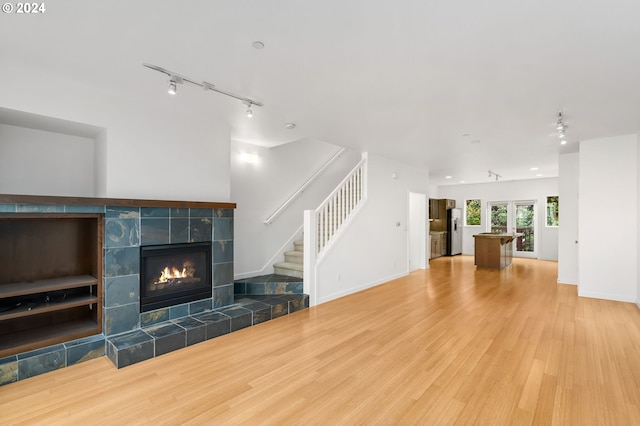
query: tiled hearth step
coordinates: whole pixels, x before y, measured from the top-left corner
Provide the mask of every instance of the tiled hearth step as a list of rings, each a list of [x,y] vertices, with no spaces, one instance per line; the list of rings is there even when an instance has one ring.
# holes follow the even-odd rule
[[[234,281],[234,293],[236,297],[240,295],[265,295],[288,294],[303,294],[303,281],[301,278],[276,274],[268,274],[249,278],[242,279]]]
[[[278,294],[276,295],[257,295],[253,296],[245,295],[236,296],[234,304],[227,307],[188,316],[147,326],[137,330],[116,336],[107,338],[106,349],[107,355],[117,368],[120,368],[229,333],[304,309],[309,307],[308,296],[303,294]]]

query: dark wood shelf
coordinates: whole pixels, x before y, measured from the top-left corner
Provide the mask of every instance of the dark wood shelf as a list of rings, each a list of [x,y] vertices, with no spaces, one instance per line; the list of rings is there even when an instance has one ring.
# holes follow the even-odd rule
[[[97,323],[88,318],[83,318],[72,321],[54,324],[46,327],[40,327],[36,329],[32,329],[29,333],[20,332],[3,335],[0,341],[0,358],[11,355],[58,343],[62,341],[77,339],[99,333],[100,329]]]
[[[81,276],[74,276],[57,278],[27,282],[0,284],[0,298],[3,298],[27,295],[52,291],[68,289],[86,286],[96,285],[98,282],[97,278],[89,275],[83,275]]]
[[[85,295],[87,296],[74,297],[70,299],[59,302],[52,302],[37,304],[25,304],[6,312],[0,313],[0,321],[23,317],[72,308],[74,307],[94,304],[98,302],[97,296],[91,295]]]

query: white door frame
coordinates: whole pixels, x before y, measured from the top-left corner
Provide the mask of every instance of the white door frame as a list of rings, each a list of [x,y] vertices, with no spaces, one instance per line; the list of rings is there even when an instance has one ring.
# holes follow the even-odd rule
[[[409,272],[419,269],[424,269],[428,268],[427,253],[427,198],[425,194],[409,192],[408,242],[408,268]]]

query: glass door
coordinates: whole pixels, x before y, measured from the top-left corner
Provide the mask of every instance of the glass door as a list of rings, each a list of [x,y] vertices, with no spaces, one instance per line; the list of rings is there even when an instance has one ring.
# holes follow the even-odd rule
[[[536,205],[535,201],[507,201],[505,202],[490,202],[488,206],[490,220],[488,226],[488,231],[498,233],[513,233],[522,234],[515,239],[513,248],[515,256],[524,257],[536,257],[536,245],[535,241],[536,231]]]
[[[523,257],[535,257],[536,248],[535,239],[536,234],[535,225],[536,223],[535,218],[536,202],[527,201],[525,202],[514,202],[515,224],[515,232],[523,235],[516,239],[514,250],[517,255]]]
[[[493,233],[507,233],[509,228],[509,207],[509,203],[506,202],[502,203],[489,203],[490,215],[490,227],[489,231]]]

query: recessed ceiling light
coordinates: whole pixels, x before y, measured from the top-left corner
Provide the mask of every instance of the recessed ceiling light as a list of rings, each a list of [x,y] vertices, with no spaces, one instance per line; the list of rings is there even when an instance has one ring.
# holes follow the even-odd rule
[[[450,179],[453,177],[451,176],[445,176],[445,179]]]
[[[537,177],[540,177],[545,176],[541,173],[536,174]]]
[[[536,167],[531,167],[530,170],[532,171],[536,171],[540,168]]]
[[[292,122],[288,122],[284,124],[284,127],[289,130],[295,129],[296,128],[296,124]]]
[[[561,145],[564,145],[568,142],[566,140],[561,140]]]
[[[252,43],[252,47],[258,50],[260,50],[264,48],[265,46],[263,42],[259,41],[255,41]]]
[[[458,182],[460,183],[464,183],[467,181],[462,180],[460,181]]]

